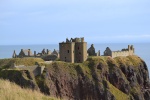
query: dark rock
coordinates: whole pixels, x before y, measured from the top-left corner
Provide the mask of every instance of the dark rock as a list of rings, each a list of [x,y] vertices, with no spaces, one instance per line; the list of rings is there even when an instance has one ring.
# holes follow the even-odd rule
[[[115,95],[110,94],[112,93],[110,92],[107,90],[106,89],[105,98],[104,100],[115,100],[117,99],[113,96]]]
[[[150,88],[149,90],[145,90],[144,93],[144,99],[146,100],[150,100]]]

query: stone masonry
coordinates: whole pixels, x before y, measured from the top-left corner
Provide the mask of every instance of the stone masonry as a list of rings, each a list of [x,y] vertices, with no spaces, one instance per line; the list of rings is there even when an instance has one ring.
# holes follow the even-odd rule
[[[134,49],[133,45],[130,46],[129,44],[127,49],[123,49],[120,51],[112,51],[108,46],[104,52],[104,56],[111,56],[113,58],[119,56],[125,56],[134,55]]]
[[[66,42],[63,42],[59,43],[60,56],[60,60],[62,61],[74,63],[81,63],[87,59],[87,42],[84,42],[84,38],[71,38],[70,40],[66,39]]]

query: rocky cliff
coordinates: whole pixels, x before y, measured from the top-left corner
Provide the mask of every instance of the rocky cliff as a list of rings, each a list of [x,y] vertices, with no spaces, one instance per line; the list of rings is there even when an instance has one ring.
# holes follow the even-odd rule
[[[150,100],[150,86],[148,69],[145,63],[140,57],[134,56],[129,56],[127,57],[117,57],[113,59],[114,58],[108,57],[90,57],[83,63],[67,63],[59,61],[54,62],[50,64],[46,64],[46,67],[42,75],[41,75],[34,77],[31,75],[33,74],[28,71],[22,71],[18,76],[15,71],[11,70],[1,70],[0,75],[1,78],[9,79],[24,87],[28,87],[34,89],[39,90],[44,93],[51,96],[67,100]],[[14,76],[13,78],[11,78],[13,74]],[[15,74],[17,77],[15,78]],[[20,74],[20,79],[19,77]],[[16,78],[18,79],[17,81]]]

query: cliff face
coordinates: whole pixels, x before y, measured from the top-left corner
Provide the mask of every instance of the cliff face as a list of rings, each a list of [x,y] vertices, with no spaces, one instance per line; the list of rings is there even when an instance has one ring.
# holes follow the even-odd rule
[[[28,73],[28,80],[36,80],[31,83],[34,84],[32,88],[35,89],[39,88],[41,92],[51,96],[64,99],[77,100],[131,100],[150,100],[150,86],[148,70],[146,65],[145,62],[138,57],[136,56],[130,56],[126,57],[118,57],[113,59],[110,57],[90,57],[83,63],[78,63],[74,64],[57,61],[50,64],[47,64],[45,69],[42,75],[31,78],[30,76],[33,76],[29,74]],[[6,78],[7,75],[0,74],[0,77]],[[1,72],[3,71],[4,74],[4,69]]]
[[[75,99],[86,100],[84,99],[98,100],[102,99],[103,100],[115,100],[115,99],[119,100],[123,99],[125,100],[129,99],[134,100],[149,100],[150,98],[150,93],[149,76],[147,67],[144,61],[139,58],[140,57],[134,56],[129,56],[127,57],[118,57],[114,59],[113,59],[109,57],[91,57],[85,62],[81,64],[72,64],[61,62],[55,62],[50,65],[47,65],[45,72],[40,76],[36,77],[36,79],[41,91],[48,95],[55,96],[59,98]]]

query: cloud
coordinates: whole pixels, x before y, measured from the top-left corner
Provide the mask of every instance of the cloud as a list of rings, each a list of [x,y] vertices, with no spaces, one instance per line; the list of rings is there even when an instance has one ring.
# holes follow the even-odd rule
[[[68,36],[85,36],[85,39],[92,42],[112,42],[123,41],[123,42],[127,40],[132,42],[133,41],[150,41],[150,34],[140,35],[140,33],[149,33],[150,19],[149,21],[150,12],[149,8],[150,0],[94,0],[38,0],[0,0],[0,27],[0,33],[5,33],[7,38],[3,40],[7,40],[9,33],[18,34],[14,35],[14,39],[19,33],[33,36],[36,34],[40,34],[50,33],[45,36],[51,36],[55,37],[55,35],[64,34],[59,38],[62,39]],[[131,34],[125,34],[129,32]],[[18,41],[16,38],[16,44]],[[28,41],[31,42],[33,41]]]
[[[111,19],[124,18],[141,14],[142,16],[142,14],[147,12],[147,10],[141,9],[142,7],[138,4],[141,3],[145,2],[148,0],[140,2],[136,0],[113,0],[92,0],[94,1],[88,0],[44,0],[10,0],[9,2],[6,0],[6,1],[0,4],[2,11],[0,11],[0,13],[3,12],[13,12],[21,14],[15,16],[17,17],[21,15],[27,16],[31,16],[31,19],[35,20],[34,19],[36,16],[36,19],[44,19],[50,21],[68,21],[72,20],[77,21],[77,20],[84,21],[82,20],[89,21],[99,21]],[[8,15],[6,16],[12,18],[10,17],[12,16]]]

